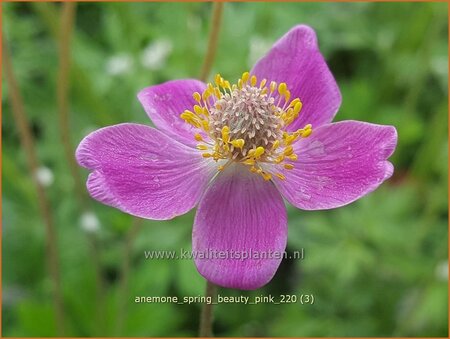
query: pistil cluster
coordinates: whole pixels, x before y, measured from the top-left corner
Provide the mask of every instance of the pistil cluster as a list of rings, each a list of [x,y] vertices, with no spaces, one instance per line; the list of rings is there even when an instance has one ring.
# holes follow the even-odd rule
[[[266,180],[270,180],[274,175],[283,180],[286,176],[277,172],[277,165],[289,170],[295,168],[293,163],[299,158],[294,152],[292,144],[300,138],[306,138],[313,132],[310,123],[303,128],[291,133],[286,131],[286,127],[298,117],[302,108],[302,103],[298,97],[291,100],[291,94],[285,83],[277,83],[273,81],[268,84],[265,78],[258,83],[257,77],[245,72],[235,85],[216,74],[214,84],[209,83],[203,93],[194,92],[193,97],[197,103],[192,110],[186,110],[181,114],[181,118],[199,130],[194,137],[199,143],[197,147],[205,158],[210,158],[218,163],[218,170],[221,171],[234,162],[242,163],[247,166],[251,172],[259,174]],[[267,166],[269,163],[276,166]]]

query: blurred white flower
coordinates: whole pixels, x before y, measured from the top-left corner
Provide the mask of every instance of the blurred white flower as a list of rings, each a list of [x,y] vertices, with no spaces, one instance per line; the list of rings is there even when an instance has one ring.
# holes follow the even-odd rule
[[[51,186],[54,181],[54,176],[52,171],[48,168],[44,166],[40,166],[35,172],[35,177],[39,184],[40,184],[45,187],[47,187]]]
[[[443,281],[448,281],[448,268],[449,270],[448,264],[448,260],[443,260],[445,261],[441,261],[436,267],[435,272],[437,279]]]
[[[100,222],[96,215],[92,212],[86,212],[81,215],[80,220],[80,225],[83,230],[89,233],[95,233],[99,231],[100,229]]]
[[[115,76],[123,74],[128,73],[130,72],[133,65],[133,61],[130,55],[126,54],[119,54],[121,55],[116,55],[109,58],[106,63],[106,72],[111,75]]]
[[[254,36],[250,38],[249,49],[249,53],[247,61],[249,67],[252,67],[260,58],[264,56],[267,51],[271,48],[272,44],[271,42],[259,36]]]
[[[149,44],[143,51],[141,55],[141,62],[144,67],[148,69],[153,70],[161,69],[164,65],[166,60],[170,54],[173,48],[173,45],[171,41],[167,39],[159,39]]]

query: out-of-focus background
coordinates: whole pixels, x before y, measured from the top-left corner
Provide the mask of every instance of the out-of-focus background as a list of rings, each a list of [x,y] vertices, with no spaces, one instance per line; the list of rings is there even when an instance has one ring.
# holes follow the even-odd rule
[[[3,189],[2,280],[3,336],[196,336],[201,304],[135,304],[134,296],[199,296],[204,294],[204,283],[191,260],[145,260],[144,251],[190,249],[193,212],[166,222],[140,221],[88,198],[83,185],[88,172],[78,169],[83,184],[76,184],[64,147],[73,147],[93,129],[124,122],[150,123],[135,96],[141,88],[175,78],[198,77],[205,53],[212,5],[207,3],[79,3],[76,8],[72,39],[60,36],[63,5],[54,3],[3,3],[3,36],[12,56],[13,69],[18,82],[40,164],[35,173],[30,173],[8,97],[12,89],[2,77]],[[289,252],[304,248],[305,259],[284,261],[272,282],[260,290],[247,292],[220,289],[221,295],[246,296],[293,294],[314,294],[315,304],[253,305],[219,304],[215,309],[215,335],[227,336],[448,336],[447,166],[448,162],[447,99],[448,88],[447,3],[226,3],[214,70],[232,81],[249,68],[282,35],[297,23],[306,23],[316,30],[322,51],[342,91],[343,103],[336,120],[352,119],[396,126],[399,136],[397,151],[391,159],[395,166],[395,175],[375,192],[350,205],[336,210],[307,212],[289,208]],[[55,227],[49,232],[41,215],[33,175],[45,189]],[[58,317],[55,312],[55,274],[49,274],[47,262],[59,269],[60,285]],[[60,114],[68,104],[69,128],[65,130]],[[70,66],[67,84],[60,75]],[[70,65],[59,65],[70,54]],[[68,84],[68,100],[63,98]]]

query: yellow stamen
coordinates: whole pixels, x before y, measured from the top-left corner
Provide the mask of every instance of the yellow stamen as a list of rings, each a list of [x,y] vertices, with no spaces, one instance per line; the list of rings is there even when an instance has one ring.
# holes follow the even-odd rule
[[[271,81],[270,86],[270,91],[272,94],[275,90],[277,86],[277,83],[275,81]]]
[[[260,146],[256,148],[254,155],[257,159],[258,158],[263,154],[264,154],[265,150],[264,147]]]
[[[230,130],[228,126],[224,126],[222,129],[221,133],[222,135],[222,139],[224,143],[228,143],[229,141],[229,132]]]
[[[287,146],[289,147],[286,147],[283,153],[285,156],[289,156],[289,155],[293,154],[293,147],[291,146]]]
[[[194,100],[198,102],[202,101],[201,100],[201,96],[200,93],[196,92],[194,92],[193,95]]]
[[[287,87],[286,83],[280,83],[278,87],[278,91],[280,95],[284,95],[286,93]]]
[[[243,73],[241,78],[243,83],[245,84],[248,80],[250,75],[249,72],[245,72]]]
[[[267,81],[267,79],[263,79],[260,83],[259,89],[260,88],[261,89],[266,85]]]
[[[207,132],[209,131],[209,122],[206,120],[202,120],[202,125],[204,130]]]
[[[311,135],[312,131],[312,129],[308,129],[304,131],[303,130],[302,137],[304,138],[309,137],[307,136]]]
[[[198,105],[195,105],[194,108],[195,113],[198,114],[198,115],[203,114],[203,108]]]
[[[276,150],[280,145],[280,141],[278,140],[277,140],[273,143],[272,150]]]
[[[255,164],[255,160],[253,159],[248,159],[242,162],[246,165],[253,165]]]
[[[202,92],[195,92],[191,95],[195,102],[191,110],[186,110],[179,115],[184,121],[197,129],[194,135],[194,139],[199,142],[196,146],[204,158],[210,158],[216,162],[220,160],[226,160],[222,166],[217,163],[217,170],[222,171],[234,162],[247,166],[249,171],[260,175],[265,180],[271,180],[275,177],[281,180],[285,180],[285,174],[265,171],[265,164],[278,165],[282,166],[283,170],[292,170],[298,157],[294,152],[294,144],[300,138],[305,138],[311,135],[313,127],[309,124],[293,132],[287,132],[286,127],[298,117],[302,109],[303,104],[299,98],[294,98],[290,102],[292,95],[285,82],[269,82],[265,79],[258,81],[257,75],[252,75],[248,72],[244,72],[236,84],[231,84],[219,74],[215,75],[213,82],[207,84],[206,89]],[[253,108],[247,110],[246,105],[240,106],[242,102],[248,102]],[[233,107],[241,107],[242,112],[236,112]]]
[[[274,174],[280,179],[283,180],[287,179],[286,178],[283,174],[279,173]]]
[[[262,175],[265,181],[269,181],[272,177],[273,176],[269,173],[263,172]]]
[[[237,139],[232,141],[231,140],[231,144],[235,147],[242,149],[243,145],[244,147],[245,141],[242,139]]]

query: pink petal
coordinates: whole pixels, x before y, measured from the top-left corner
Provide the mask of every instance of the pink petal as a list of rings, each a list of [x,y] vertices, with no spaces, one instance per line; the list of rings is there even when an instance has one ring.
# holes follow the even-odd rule
[[[287,221],[286,210],[281,196],[277,191],[273,183],[265,181],[258,175],[251,173],[240,165],[235,165],[220,174],[208,189],[200,202],[195,219],[193,233],[193,248],[197,269],[206,279],[221,286],[248,290],[258,288],[269,282],[274,275],[279,265],[286,246],[287,236]],[[265,252],[268,256],[269,251],[277,252],[278,257],[273,256],[265,259],[261,259]],[[247,255],[249,259],[232,258],[233,253],[240,253],[241,257]],[[227,259],[218,257],[220,251],[229,256]],[[217,251],[217,255],[212,255],[213,251]],[[250,251],[260,256],[251,255]]]
[[[194,92],[202,93],[207,86],[201,81],[190,79],[179,80],[169,81],[162,84],[145,88],[138,94],[138,98],[147,114],[157,128],[173,138],[189,146],[195,146],[196,142],[193,135],[198,132],[190,125],[180,118],[180,114],[185,110],[192,110],[196,103],[192,96]]]
[[[302,209],[311,210],[336,208],[350,203],[375,190],[380,184],[391,176],[393,172],[393,165],[387,160],[394,151],[397,141],[397,132],[393,126],[385,126],[355,121],[344,121],[322,126],[312,132],[310,136],[297,142],[294,147],[298,160],[292,163],[296,167],[292,170],[281,170],[287,180],[275,179],[275,183],[284,197],[293,205]]]
[[[201,153],[174,140],[157,130],[147,126],[135,124],[121,124],[103,128],[92,133],[82,140],[76,151],[77,161],[83,166],[92,171],[88,179],[87,186],[92,197],[105,204],[113,206],[127,213],[140,217],[159,220],[169,219],[187,212],[195,206],[215,171],[208,161],[202,158]]]
[[[312,124],[313,128],[331,122],[341,104],[341,95],[335,80],[318,48],[316,35],[312,28],[304,25],[300,25],[293,28],[274,44],[268,54],[256,63],[251,72],[261,79],[265,78],[269,81],[285,82],[291,92],[291,98],[299,98],[304,103],[299,117],[289,126],[288,130],[295,130],[303,127],[307,124]]]

